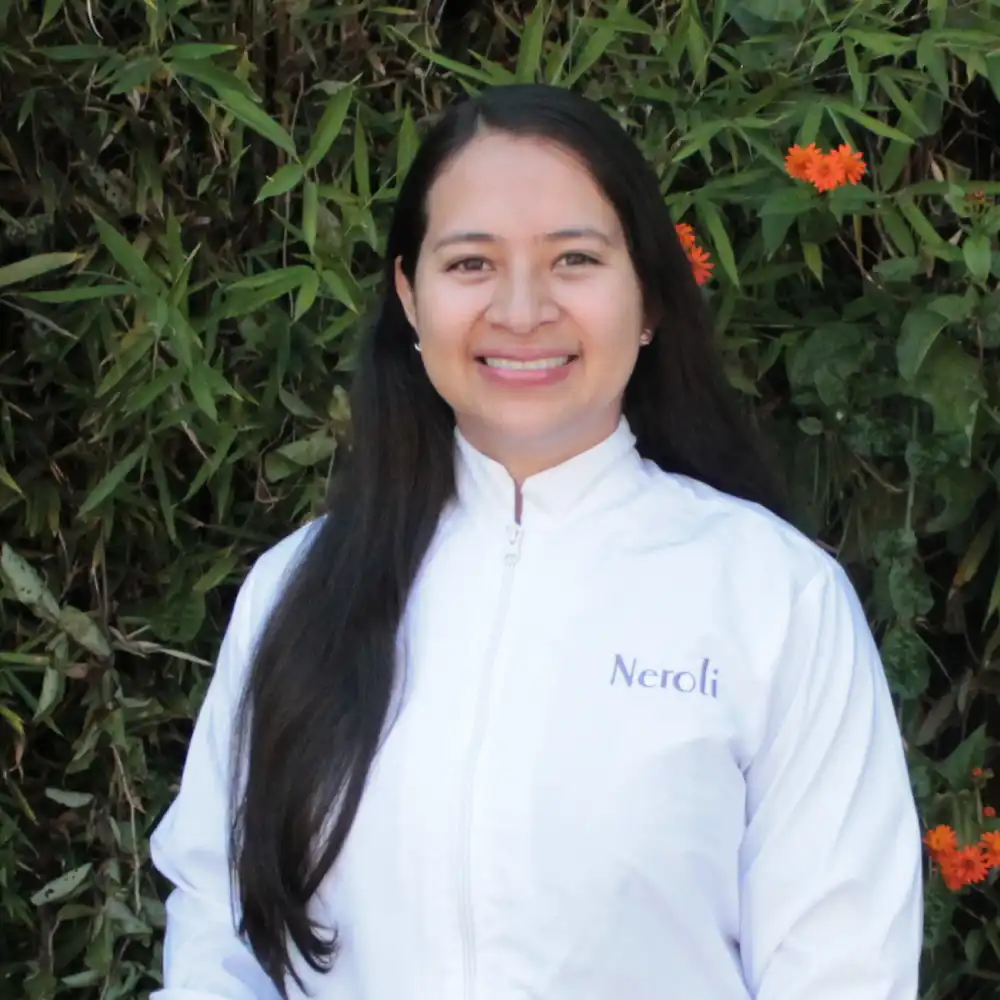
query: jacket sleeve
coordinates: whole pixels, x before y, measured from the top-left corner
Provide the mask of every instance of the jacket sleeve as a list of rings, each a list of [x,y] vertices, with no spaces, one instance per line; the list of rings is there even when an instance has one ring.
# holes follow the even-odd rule
[[[747,984],[755,1000],[915,1000],[918,993],[918,971],[922,942],[922,861],[919,827],[900,734],[883,668],[859,601],[842,568],[824,557],[824,566],[799,595],[771,694],[769,716],[758,752],[747,769],[747,826],[741,859],[741,955]]]
[[[153,993],[150,1000],[278,1000],[278,993],[236,931],[235,908],[229,869],[228,839],[230,747],[233,719],[248,661],[251,632],[255,630],[250,611],[255,571],[251,571],[239,592],[209,688],[195,724],[178,793],[150,840],[153,865],[175,886],[166,903],[167,926],[163,952],[164,989]]]

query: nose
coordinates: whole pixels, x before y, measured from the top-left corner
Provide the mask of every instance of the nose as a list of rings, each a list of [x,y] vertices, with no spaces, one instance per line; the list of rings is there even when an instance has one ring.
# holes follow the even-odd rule
[[[537,273],[532,267],[508,268],[500,273],[494,287],[486,318],[490,322],[508,329],[512,333],[524,335],[532,333],[541,325],[552,321],[558,317],[558,307],[552,296],[546,275]]]

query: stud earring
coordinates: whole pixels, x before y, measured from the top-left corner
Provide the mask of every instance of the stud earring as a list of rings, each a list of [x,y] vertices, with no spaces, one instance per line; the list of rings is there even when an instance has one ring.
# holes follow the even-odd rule
[[[651,342],[652,338],[652,334],[650,330],[646,328],[642,333],[639,339],[641,346],[648,346]]]
[[[422,349],[421,346],[419,342],[415,342],[413,346],[414,346],[415,351],[418,353],[422,353]]]

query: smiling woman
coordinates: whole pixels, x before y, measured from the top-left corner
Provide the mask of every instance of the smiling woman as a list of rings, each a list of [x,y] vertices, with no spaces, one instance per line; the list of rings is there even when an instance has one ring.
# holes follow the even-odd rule
[[[396,289],[417,336],[429,379],[453,411],[467,441],[503,465],[517,482],[595,446],[614,431],[622,412],[622,401],[644,334],[656,321],[645,312],[642,290],[617,213],[581,157],[544,138],[486,131],[443,168],[427,195],[428,228],[412,282],[396,258]]]
[[[592,102],[554,87],[515,86],[490,90],[451,109],[428,134],[401,189],[387,245],[381,308],[364,345],[353,389],[352,455],[333,487],[329,514],[263,554],[242,588],[192,741],[180,792],[153,838],[153,860],[176,887],[168,902],[162,1000],[515,1000],[636,1000],[664,996],[724,1000],[914,1000],[921,938],[921,869],[917,823],[892,702],[864,614],[842,570],[790,525],[760,449],[724,379],[685,241],[666,211],[655,175],[624,132]]]

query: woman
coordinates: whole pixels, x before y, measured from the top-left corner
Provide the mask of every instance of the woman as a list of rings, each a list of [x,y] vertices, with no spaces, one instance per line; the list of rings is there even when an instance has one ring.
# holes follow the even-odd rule
[[[154,836],[153,861],[177,888],[169,898],[163,1000],[515,1000],[912,1000],[921,940],[921,882],[918,826],[889,692],[863,613],[841,569],[781,518],[781,501],[712,353],[709,321],[652,171],[620,128],[588,101],[559,89],[512,85],[454,107],[428,135],[401,190],[387,246],[384,298],[355,375],[352,456],[333,492],[328,516],[293,534],[259,559],[241,590],[191,745],[179,795]]]

